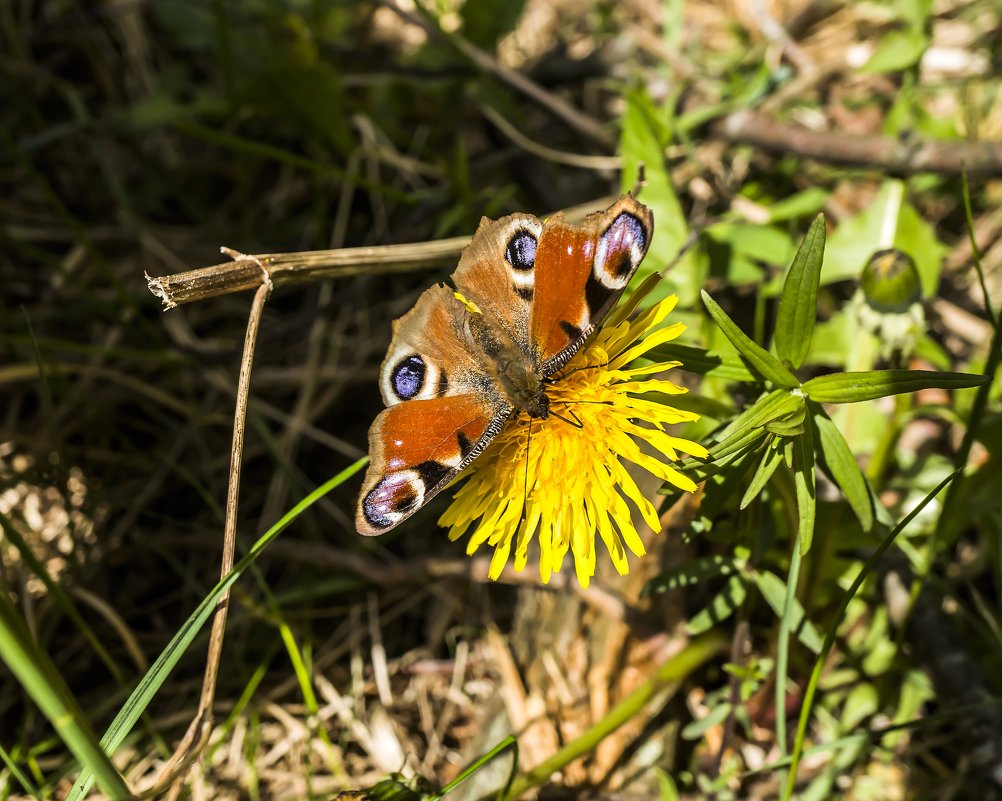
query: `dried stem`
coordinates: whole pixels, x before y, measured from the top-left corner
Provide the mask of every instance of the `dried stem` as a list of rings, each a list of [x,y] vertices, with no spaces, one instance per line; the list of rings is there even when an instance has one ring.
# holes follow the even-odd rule
[[[1002,143],[989,141],[976,142],[956,141],[909,140],[876,135],[848,135],[842,132],[813,131],[800,126],[777,122],[762,114],[744,110],[728,115],[714,126],[715,133],[728,141],[753,145],[769,151],[785,154],[791,153],[829,163],[851,164],[872,167],[900,174],[927,172],[959,175],[965,167],[969,174],[1002,175]]]
[[[248,320],[240,369],[235,408],[225,516],[223,549],[219,575],[224,578],[230,573],[234,565],[238,503],[250,380],[256,343],[264,306],[272,288],[270,281],[262,282],[262,267],[258,265],[258,288],[253,300]],[[196,715],[158,780],[158,787],[147,795],[160,796],[169,785],[169,798],[176,797],[180,789],[179,780],[205,746],[212,730],[212,711],[227,619],[230,590],[226,589],[219,599],[212,625],[200,699]],[[253,258],[235,254],[243,262],[255,263]]]
[[[313,281],[324,278],[340,278],[361,274],[408,273],[456,261],[472,237],[462,236],[430,242],[285,253],[244,255],[223,247],[222,252],[232,255],[233,261],[159,277],[146,276],[150,291],[163,301],[165,311],[184,304],[256,288],[266,282],[279,286],[287,283]],[[572,222],[582,219],[589,213],[606,208],[615,198],[607,196],[567,210],[566,215]]]

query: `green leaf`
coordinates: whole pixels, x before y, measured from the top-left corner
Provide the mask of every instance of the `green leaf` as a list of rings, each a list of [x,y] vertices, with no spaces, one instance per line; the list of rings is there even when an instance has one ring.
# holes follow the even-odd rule
[[[132,797],[129,789],[99,742],[86,717],[46,652],[37,645],[20,613],[5,590],[0,590],[0,657],[51,724],[55,732],[81,764],[95,775],[103,792],[111,799],[126,799]]]
[[[715,460],[719,459],[737,449],[736,443],[744,444],[743,436],[756,429],[761,429],[768,423],[789,416],[805,403],[803,395],[799,390],[778,389],[762,396],[736,418],[719,434],[720,439],[710,456]]]
[[[768,432],[783,437],[789,437],[796,436],[802,433],[804,429],[804,422],[806,418],[806,405],[801,398],[791,393],[791,397],[799,402],[794,410],[789,413],[766,422],[762,425]]]
[[[817,431],[821,449],[826,466],[844,494],[865,532],[870,532],[874,521],[870,495],[862,472],[846,441],[833,422],[822,409],[814,407],[812,418]]]
[[[832,621],[828,625],[824,641],[817,657],[803,697],[798,723],[783,796],[785,801],[790,798],[795,781],[806,737],[806,731],[813,709],[813,704],[820,677],[850,603],[867,577],[876,567],[894,540],[942,489],[960,474],[959,470],[946,478],[923,499],[883,540],[861,569],[844,595]]]
[[[806,554],[810,547],[814,533],[816,509],[816,496],[814,464],[814,446],[811,426],[806,426],[802,434],[793,439],[793,469],[798,508],[799,536],[801,554]]]
[[[802,390],[810,400],[825,403],[852,403],[931,388],[958,389],[980,386],[988,381],[987,377],[973,374],[949,372],[906,370],[877,370],[869,371],[836,373],[810,379],[802,385]]]
[[[644,165],[645,184],[640,195],[641,201],[652,210],[656,223],[655,232],[648,252],[640,271],[641,275],[660,271],[675,260],[689,236],[688,222],[665,164],[664,151],[672,139],[671,121],[667,111],[657,107],[645,89],[638,88],[626,94],[620,146],[623,162],[621,185],[626,192],[632,189],[638,177],[640,165]],[[678,293],[682,307],[695,306],[697,288],[703,283],[699,268],[699,254],[690,248],[664,279]]]
[[[860,68],[860,72],[875,73],[897,72],[908,68],[918,63],[929,45],[929,39],[920,30],[910,29],[892,31],[883,37],[878,45],[876,50],[864,66]]]
[[[775,386],[788,389],[799,386],[799,381],[782,363],[742,332],[705,290],[701,290],[702,299],[710,315],[727,338],[747,361],[752,370]]]
[[[700,739],[709,729],[724,722],[727,718],[731,711],[732,707],[730,703],[724,702],[710,710],[708,714],[697,720],[692,721],[684,727],[680,733],[682,739],[691,741]]]
[[[253,563],[272,540],[304,511],[365,466],[368,461],[367,457],[357,461],[316,489],[300,501],[255,542],[249,551],[200,603],[174,636],[141,680],[109,726],[101,740],[101,746],[110,754],[120,746],[167,677],[205,623],[211,618],[219,598]],[[94,781],[94,773],[87,768],[80,774],[65,801],[80,801],[88,792]]]
[[[798,218],[817,213],[822,209],[830,193],[819,187],[809,187],[768,206],[771,222],[780,222]]]
[[[675,360],[683,362],[679,369],[713,378],[718,378],[731,381],[752,382],[756,380],[756,376],[749,371],[744,362],[738,355],[721,351],[714,351],[672,342],[657,347],[648,354],[651,359],[659,361]]]
[[[668,772],[661,768],[655,767],[655,771],[658,781],[658,801],[680,801],[681,797],[675,781]]]
[[[778,447],[766,447],[761,461],[738,507],[743,511],[766,485],[782,460],[782,449]]]
[[[690,634],[695,635],[707,631],[717,624],[727,619],[743,604],[747,596],[747,589],[744,578],[740,575],[732,575],[725,586],[711,601],[709,605],[688,621],[686,628]]]
[[[781,618],[784,613],[787,591],[787,586],[779,577],[768,571],[755,573],[755,583],[763,597],[777,616]],[[820,652],[822,644],[822,639],[819,633],[811,621],[807,619],[804,608],[800,601],[794,598],[791,613],[790,630],[795,632],[802,643],[815,654]]]
[[[775,331],[775,349],[779,358],[791,364],[795,369],[801,366],[809,350],[817,314],[817,297],[826,236],[825,217],[820,213],[813,221],[796,254],[786,278],[780,301]]]
[[[728,257],[741,256],[749,260],[777,266],[785,265],[789,259],[793,249],[788,233],[774,226],[741,222],[724,221],[707,227],[704,232],[713,242],[725,245]],[[761,270],[755,272],[761,275]]]
[[[716,555],[690,561],[669,569],[659,575],[646,584],[642,592],[642,597],[664,592],[668,590],[691,586],[711,578],[733,574],[741,569],[744,561],[735,557]]]

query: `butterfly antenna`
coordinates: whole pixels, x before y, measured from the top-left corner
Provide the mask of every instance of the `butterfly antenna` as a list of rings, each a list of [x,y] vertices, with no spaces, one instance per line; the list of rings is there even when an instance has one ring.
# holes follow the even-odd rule
[[[646,184],[645,166],[644,162],[640,161],[637,168],[638,172],[635,183],[629,194],[634,197],[638,195]]]
[[[572,411],[568,410],[568,413],[573,420],[555,411],[551,408],[549,412],[550,415],[578,429],[583,429],[584,427],[583,423]]]

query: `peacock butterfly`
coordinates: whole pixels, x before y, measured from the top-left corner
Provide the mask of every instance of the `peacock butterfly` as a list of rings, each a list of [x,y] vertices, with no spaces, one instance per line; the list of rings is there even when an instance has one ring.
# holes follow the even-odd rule
[[[606,210],[589,215],[581,225],[571,225],[561,213],[544,221],[527,214],[514,214],[495,221],[484,218],[452,277],[456,292],[439,283],[424,291],[410,312],[393,323],[391,343],[380,371],[380,389],[386,408],[376,418],[369,431],[370,461],[356,510],[356,528],[362,535],[379,535],[401,523],[442,490],[483,451],[516,411],[540,420],[550,414],[545,381],[570,360],[606,317],[646,254],[653,231],[653,214],[627,193]]]

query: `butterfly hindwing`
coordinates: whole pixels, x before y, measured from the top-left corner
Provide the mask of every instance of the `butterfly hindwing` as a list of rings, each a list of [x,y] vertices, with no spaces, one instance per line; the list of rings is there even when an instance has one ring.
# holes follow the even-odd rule
[[[380,371],[380,388],[387,408],[378,415],[369,432],[370,462],[356,513],[356,527],[360,533],[372,535],[382,534],[412,514],[446,486],[461,469],[484,449],[511,411],[466,346],[464,336],[467,311],[446,287],[437,285],[423,293],[414,308],[394,324],[393,338]]]
[[[534,291],[530,325],[531,337],[545,376],[549,375],[565,363],[601,323],[631,279],[647,251],[653,231],[653,217],[651,211],[628,195],[624,195],[607,210],[589,215],[581,226],[570,225],[560,213],[545,222],[535,254]]]
[[[473,393],[404,402],[385,410],[378,415],[370,430],[369,445],[371,462],[364,482],[356,514],[356,527],[360,533],[370,535],[382,534],[414,513],[445,487],[466,464],[478,455],[499,430],[510,412],[510,407],[494,410]]]

